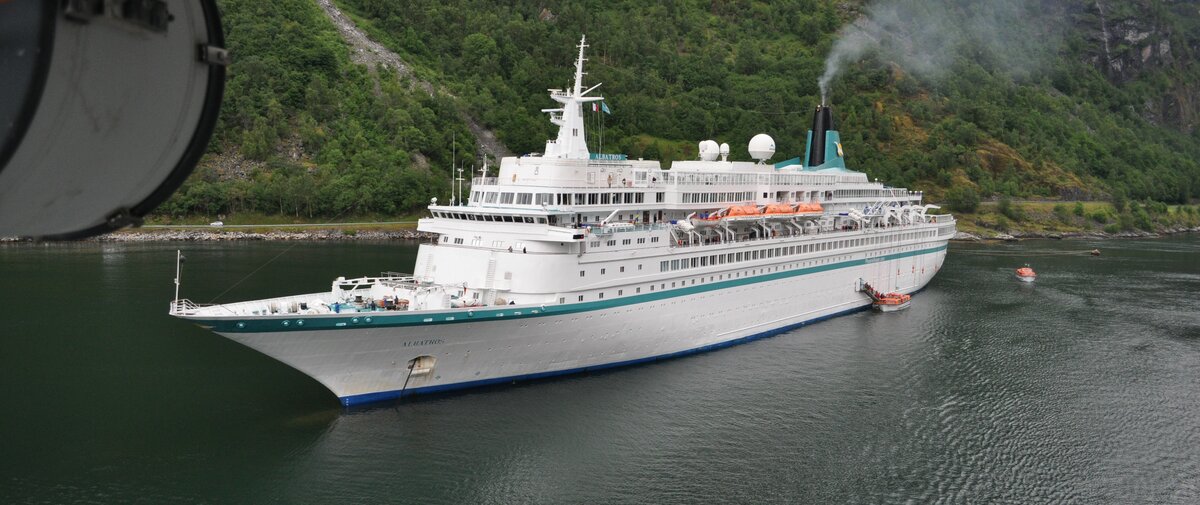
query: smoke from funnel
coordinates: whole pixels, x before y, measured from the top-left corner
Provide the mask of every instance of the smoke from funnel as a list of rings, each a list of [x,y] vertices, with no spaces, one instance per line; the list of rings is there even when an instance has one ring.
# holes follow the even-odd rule
[[[952,66],[959,55],[970,54],[973,61],[985,59],[997,70],[1019,80],[1041,69],[1057,51],[1061,41],[1063,24],[1055,13],[1063,11],[1056,0],[881,0],[868,6],[860,17],[840,30],[825,62],[825,71],[818,81],[823,105],[828,103],[832,83],[845,67],[872,53],[897,64],[907,72],[936,81]]]

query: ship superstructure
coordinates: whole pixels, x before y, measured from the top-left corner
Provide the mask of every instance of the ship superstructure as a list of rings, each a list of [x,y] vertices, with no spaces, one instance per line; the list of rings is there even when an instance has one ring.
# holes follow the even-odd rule
[[[584,85],[585,40],[580,42],[573,87],[548,90],[560,107],[543,110],[560,129],[542,153],[502,159],[496,176],[473,179],[469,200],[458,205],[432,205],[417,229],[438,234],[436,241],[421,245],[412,273],[336,279],[327,292],[209,306],[176,299],[170,312],[267,354],[316,378],[348,405],[414,394],[622,365],[701,351],[778,333],[796,326],[871,306],[863,286],[895,293],[912,293],[922,288],[940,268],[956,224],[950,215],[932,215],[919,192],[887,187],[845,167],[842,147],[828,107],[817,107],[806,155],[770,165],[775,143],[766,134],[753,137],[747,148],[754,161],[729,161],[730,146],[702,141],[697,160],[675,162],[667,171],[656,161],[590,152],[585,138],[584,105],[604,100]]]

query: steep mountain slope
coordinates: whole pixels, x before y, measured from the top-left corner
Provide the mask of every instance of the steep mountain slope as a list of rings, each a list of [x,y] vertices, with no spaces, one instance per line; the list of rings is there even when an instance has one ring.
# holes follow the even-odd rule
[[[313,0],[275,0],[268,2],[225,0],[220,2],[228,45],[233,55],[221,120],[207,156],[184,187],[158,211],[162,214],[174,215],[252,212],[310,217],[369,213],[400,214],[428,202],[430,195],[448,191],[453,150],[460,159],[472,160],[476,151],[472,133],[462,119],[463,111],[454,98],[415,87],[397,65],[378,65],[372,68],[353,62],[351,48]]]

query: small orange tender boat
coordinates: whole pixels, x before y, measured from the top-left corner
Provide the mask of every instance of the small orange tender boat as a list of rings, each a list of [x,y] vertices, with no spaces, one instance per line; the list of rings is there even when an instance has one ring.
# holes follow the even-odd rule
[[[1024,282],[1034,282],[1037,276],[1036,272],[1030,267],[1027,265],[1017,269],[1015,272],[1016,278]]]
[[[881,312],[889,312],[902,310],[908,308],[910,304],[911,295],[893,292],[880,295],[872,304],[873,308]]]

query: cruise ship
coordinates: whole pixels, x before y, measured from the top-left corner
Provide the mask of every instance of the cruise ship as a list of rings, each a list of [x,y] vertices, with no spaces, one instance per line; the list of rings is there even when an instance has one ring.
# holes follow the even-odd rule
[[[168,312],[272,357],[315,378],[348,406],[420,394],[588,371],[675,357],[742,343],[872,306],[865,287],[908,295],[922,289],[940,269],[956,225],[951,215],[930,213],[919,192],[889,187],[847,168],[830,108],[817,106],[804,156],[773,163],[775,141],[761,133],[746,144],[751,161],[729,161],[730,147],[707,139],[699,144],[697,160],[676,161],[666,170],[656,161],[591,152],[586,142],[584,112],[604,99],[584,84],[585,43],[582,39],[571,88],[548,90],[557,107],[542,110],[559,129],[542,153],[502,159],[496,177],[475,177],[467,200],[450,205],[431,204],[417,229],[438,235],[436,240],[421,244],[412,272],[337,279],[323,292],[204,306],[176,296]]]

